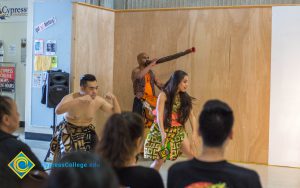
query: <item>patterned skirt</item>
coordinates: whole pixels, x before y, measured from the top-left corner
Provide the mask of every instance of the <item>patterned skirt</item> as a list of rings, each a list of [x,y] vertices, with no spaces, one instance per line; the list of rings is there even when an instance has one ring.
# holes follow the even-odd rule
[[[77,126],[70,123],[64,120],[56,127],[56,130],[50,143],[50,152],[52,156],[53,154],[53,162],[55,162],[59,160],[63,157],[64,154],[75,151],[93,151],[98,141],[98,138],[95,131],[95,127],[92,124],[88,126]]]
[[[166,139],[164,147],[161,142],[161,135],[158,124],[157,123],[153,123],[153,124],[148,135],[145,141],[144,148],[144,158],[149,158],[153,160],[157,159],[172,160],[176,160],[181,154],[181,146],[185,136],[185,131],[183,126],[175,126],[165,129],[166,135]]]

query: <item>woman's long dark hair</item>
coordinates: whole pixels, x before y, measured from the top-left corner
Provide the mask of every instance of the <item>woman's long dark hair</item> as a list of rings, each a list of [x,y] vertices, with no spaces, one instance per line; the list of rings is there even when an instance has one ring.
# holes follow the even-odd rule
[[[136,142],[138,138],[142,138],[144,134],[144,126],[142,118],[138,114],[130,112],[124,112],[120,114],[113,114],[107,121],[104,127],[102,138],[98,144],[97,149],[97,153],[105,159],[110,162],[112,166],[117,168],[124,167],[126,163],[130,161],[133,153],[134,153],[138,146]]]
[[[172,109],[174,102],[177,90],[180,83],[184,78],[184,77],[188,75],[187,73],[181,70],[178,70],[174,72],[170,78],[166,83],[163,89],[163,90],[166,95],[167,99],[165,103],[164,114],[164,126],[165,128],[170,127]],[[180,100],[181,105],[179,109],[178,116],[179,117],[178,122],[184,125],[188,118],[192,108],[192,99],[187,92],[179,92]]]

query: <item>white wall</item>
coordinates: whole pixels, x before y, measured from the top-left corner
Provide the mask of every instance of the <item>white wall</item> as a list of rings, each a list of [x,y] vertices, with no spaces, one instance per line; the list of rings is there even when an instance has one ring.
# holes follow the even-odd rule
[[[26,68],[25,64],[21,64],[21,39],[26,38],[27,32],[27,23],[25,18],[20,21],[16,22],[15,21],[11,22],[10,21],[4,22],[0,21],[0,40],[3,40],[4,44],[4,50],[5,52],[4,57],[4,61],[17,63],[16,64],[16,98],[15,98],[18,108],[20,115],[20,121],[25,121],[25,84]],[[15,1],[10,1],[9,5],[15,6],[13,5],[19,6],[21,4],[27,7],[27,0],[13,0]],[[8,52],[8,45],[16,45],[16,54],[11,56]],[[4,0],[0,0],[0,7],[6,2],[8,2]],[[7,93],[2,94],[10,96],[14,98],[14,95]]]
[[[300,167],[300,97],[300,7],[297,6],[293,7],[273,7],[272,16],[272,49],[271,72],[271,90],[270,113],[270,125],[269,160],[269,164],[287,166]]]

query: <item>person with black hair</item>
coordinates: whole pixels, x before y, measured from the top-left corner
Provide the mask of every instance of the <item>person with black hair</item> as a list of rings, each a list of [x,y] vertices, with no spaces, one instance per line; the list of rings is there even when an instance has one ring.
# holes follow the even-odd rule
[[[80,78],[80,91],[66,95],[56,107],[56,114],[64,114],[64,119],[56,128],[54,135],[50,144],[50,150],[53,157],[53,161],[56,161],[62,157],[66,153],[79,150],[82,151],[93,151],[98,141],[94,126],[92,123],[94,117],[97,110],[100,109],[105,112],[110,113],[120,113],[121,111],[117,98],[113,94],[109,93],[105,94],[105,98],[112,101],[112,104],[108,103],[105,99],[97,95],[98,87],[97,81],[95,76],[91,74],[86,74]]]
[[[19,178],[16,173],[9,168],[8,164],[22,151],[35,165],[32,170],[37,170],[44,171],[43,167],[38,159],[31,150],[28,145],[18,140],[16,136],[11,134],[16,131],[19,127],[19,115],[16,104],[10,97],[4,96],[0,96],[0,184],[1,188],[5,188],[20,187],[23,180],[26,179],[27,174],[24,179]],[[23,170],[29,167],[26,162],[24,165],[26,166],[19,167]]]
[[[190,158],[194,156],[188,139],[186,135],[185,124],[189,118],[192,128],[192,138],[194,142],[197,138],[196,129],[196,120],[192,108],[192,97],[187,93],[188,83],[188,74],[181,70],[177,70],[172,75],[165,85],[162,92],[159,95],[156,110],[157,117],[155,122],[153,123],[149,133],[147,136],[144,147],[144,157],[156,160],[152,163],[151,167],[157,170],[159,170],[165,160],[176,160],[180,156],[182,152]]]
[[[110,162],[116,173],[119,179],[121,187],[140,188],[140,187],[147,188],[163,188],[163,182],[161,177],[159,173],[153,169],[136,165],[136,157],[143,145],[144,127],[142,118],[138,114],[130,112],[124,112],[120,114],[115,114],[110,117],[106,123],[104,127],[103,136],[100,141],[97,147],[97,153],[105,159]]]
[[[119,188],[118,181],[114,172],[112,168],[103,160],[97,155],[92,153],[84,152],[75,152],[66,154],[57,164],[66,165],[65,167],[59,167],[53,168],[51,172],[46,185],[45,188],[106,188]]]
[[[262,188],[258,174],[252,170],[237,166],[227,162],[224,157],[225,149],[230,139],[232,139],[233,135],[232,129],[234,121],[234,117],[233,112],[227,103],[217,100],[209,100],[204,105],[201,113],[199,117],[199,128],[198,132],[202,140],[202,152],[200,156],[191,160],[174,164],[168,171],[167,186],[168,188],[197,187],[204,187],[241,188]]]

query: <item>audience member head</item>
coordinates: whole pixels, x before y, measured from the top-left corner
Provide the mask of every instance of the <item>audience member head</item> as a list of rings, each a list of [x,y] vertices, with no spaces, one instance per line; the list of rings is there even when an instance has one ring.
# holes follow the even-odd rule
[[[97,81],[95,76],[91,74],[86,74],[81,77],[80,82],[81,94],[85,95],[89,95],[94,99],[96,97],[98,88]]]
[[[189,81],[187,73],[181,70],[178,70],[174,72],[166,83],[163,90],[165,93],[167,97],[167,101],[166,101],[164,113],[166,118],[164,120],[164,126],[170,126],[168,121],[171,117],[172,110],[176,94],[179,94],[180,98],[180,103],[181,105],[179,111],[180,116],[179,118],[179,122],[184,125],[188,118],[191,110],[192,108],[192,98],[188,95],[187,91],[188,85],[188,81]]]
[[[77,164],[78,167],[69,167],[53,168],[50,174],[47,184],[46,188],[84,188],[118,188],[118,182],[114,173],[113,169],[107,164],[97,155],[92,153],[86,152],[74,152],[66,155],[59,161],[59,164],[69,164],[69,166]],[[87,164],[87,167],[81,168],[79,164]]]
[[[15,101],[13,101],[10,97],[4,96],[0,96],[0,129],[5,132],[10,134],[17,130],[19,127],[19,115]]]
[[[120,114],[113,114],[107,121],[104,127],[103,134],[101,139],[98,145],[97,150],[100,156],[109,161],[113,167],[124,167],[131,164],[135,159],[136,155],[138,154],[141,149],[143,143],[144,127],[143,120],[138,114],[130,112],[124,112]]]
[[[208,147],[222,147],[224,143],[232,134],[232,129],[234,121],[234,117],[232,109],[225,103],[219,100],[208,100],[204,105],[201,113],[199,117],[199,133],[202,138],[203,142],[204,145]]]

